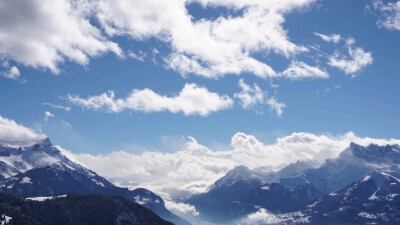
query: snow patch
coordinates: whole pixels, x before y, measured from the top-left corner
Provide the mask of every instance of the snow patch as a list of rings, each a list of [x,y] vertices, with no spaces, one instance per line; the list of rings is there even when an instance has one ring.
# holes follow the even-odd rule
[[[9,224],[9,223],[12,218],[13,217],[6,216],[4,213],[0,218],[0,225],[2,225]]]
[[[395,197],[399,195],[400,194],[390,194],[388,195],[384,198],[388,201],[393,201]]]
[[[68,195],[61,195],[57,196],[43,197],[31,197],[25,198],[25,200],[36,201],[40,201],[40,202],[53,199],[62,198],[64,198]]]
[[[357,214],[359,215],[357,216],[369,219],[374,219],[378,218],[374,215],[370,213],[366,212],[361,212]]]
[[[261,187],[262,190],[270,190],[270,187],[268,185],[266,186]]]
[[[138,195],[134,197],[135,202],[141,205],[143,205],[147,203],[150,199],[148,198],[142,197]]]
[[[32,184],[32,182],[30,178],[29,177],[25,177],[21,180],[20,184]]]
[[[105,187],[104,183],[101,182],[95,179],[91,179],[92,181],[96,183],[96,184],[100,186]]]

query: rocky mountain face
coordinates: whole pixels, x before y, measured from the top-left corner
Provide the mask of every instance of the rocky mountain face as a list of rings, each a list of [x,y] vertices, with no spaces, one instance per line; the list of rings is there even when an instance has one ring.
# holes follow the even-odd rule
[[[56,224],[61,225],[65,224],[72,225],[135,225],[139,224],[144,225],[151,225],[155,224],[166,225],[171,225],[173,224],[164,220],[150,210],[138,204],[121,197],[105,195],[83,195],[71,194],[45,199],[35,198],[27,199],[4,194],[0,194],[0,215],[3,215],[0,219],[1,224],[14,225],[52,225]]]
[[[186,225],[190,223],[182,219],[169,211],[165,206],[164,202],[161,198],[150,191],[145,189],[128,190],[127,188],[121,188],[114,185],[94,172],[72,161],[64,155],[58,147],[52,145],[49,139],[46,139],[41,142],[32,146],[26,147],[17,147],[1,145],[0,150],[0,174],[2,178],[0,181],[0,192],[6,193],[12,195],[29,197],[36,196],[47,196],[58,195],[67,193],[90,194],[100,194],[120,196],[132,201],[139,203],[151,210],[164,219],[174,223]]]

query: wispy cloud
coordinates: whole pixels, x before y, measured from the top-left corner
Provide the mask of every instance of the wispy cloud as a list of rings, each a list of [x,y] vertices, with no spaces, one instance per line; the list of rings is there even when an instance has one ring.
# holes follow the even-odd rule
[[[49,118],[54,118],[55,117],[54,114],[50,113],[52,112],[46,111],[44,114],[44,119],[47,124]]]
[[[61,109],[65,111],[70,111],[71,109],[71,107],[67,106],[66,106],[55,104],[44,102],[46,103],[42,103],[42,105],[45,105],[50,107],[54,109]]]
[[[354,77],[356,73],[357,73],[363,69],[367,66],[373,63],[372,52],[367,52],[363,49],[359,47],[354,47],[355,40],[351,38],[346,40],[347,54],[344,54],[339,52],[335,52],[335,54],[329,57],[329,61],[328,64],[333,67],[338,68],[346,74],[351,75]]]
[[[268,97],[268,92],[264,91],[255,83],[251,86],[245,83],[243,79],[239,79],[239,86],[242,90],[238,93],[234,93],[234,97],[239,100],[239,102],[242,108],[246,109],[253,108],[259,105],[268,105],[272,111],[273,110],[278,116],[281,116],[283,112],[283,108],[285,107],[285,104],[279,102],[273,97]]]
[[[314,32],[314,36],[315,35],[319,37],[323,40],[327,42],[339,43],[341,39],[341,35],[339,34],[335,34],[325,35],[320,33]]]
[[[297,80],[295,79],[312,78],[320,78],[325,79],[329,78],[329,76],[328,72],[317,67],[310,66],[303,62],[297,61],[293,61],[286,70],[284,70],[281,74],[281,76],[292,79]]]

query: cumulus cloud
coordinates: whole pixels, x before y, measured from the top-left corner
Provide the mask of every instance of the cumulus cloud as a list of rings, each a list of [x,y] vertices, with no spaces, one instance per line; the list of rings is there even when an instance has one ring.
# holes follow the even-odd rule
[[[174,96],[166,96],[158,94],[148,88],[141,90],[135,89],[125,98],[115,98],[115,95],[113,91],[96,96],[90,96],[87,98],[81,98],[78,96],[68,95],[66,99],[72,104],[80,106],[85,109],[94,110],[104,110],[108,112],[112,112],[117,113],[127,109],[134,111],[151,112],[155,112],[168,111],[174,113],[178,113],[182,112],[186,115],[195,115],[206,116],[211,113],[230,108],[233,106],[233,100],[229,97],[225,95],[220,95],[216,93],[208,91],[208,89],[199,86],[195,84],[186,84],[179,94]]]
[[[10,59],[18,62],[26,66],[49,69],[54,73],[60,73],[59,64],[67,60],[79,63],[85,65],[89,62],[89,58],[97,56],[105,52],[111,51],[118,55],[123,53],[116,43],[109,41],[102,35],[100,30],[91,24],[90,17],[92,9],[88,8],[88,1],[58,0],[47,0],[43,1],[37,0],[16,0],[14,1],[0,1],[0,54]]]
[[[141,41],[153,38],[161,41],[171,47],[170,52],[165,54],[163,58],[166,66],[183,74],[191,73],[202,76],[215,78],[228,74],[239,74],[243,72],[249,72],[261,77],[270,77],[276,75],[275,71],[266,63],[253,56],[260,53],[267,54],[272,52],[286,57],[309,50],[305,47],[294,43],[290,41],[284,28],[285,16],[294,11],[310,6],[316,0],[289,0],[273,1],[251,0],[244,1],[194,0],[151,1],[143,0],[82,0],[78,1],[68,0],[54,0],[38,1],[16,0],[14,1],[1,1],[0,9],[0,54],[27,66],[46,68],[57,74],[60,70],[59,65],[66,60],[72,61],[84,65],[88,64],[91,58],[107,52],[113,52],[117,55],[122,56],[122,51],[117,44],[110,40],[116,37],[127,36],[136,41]],[[218,8],[226,9],[229,15],[209,18],[194,19],[187,9],[190,4],[199,4],[206,10],[214,10]],[[144,58],[140,55],[134,53],[128,55],[139,60]]]
[[[25,146],[31,145],[38,142],[46,137],[45,135],[35,131],[22,125],[17,123],[13,120],[5,118],[0,115],[0,143],[12,145]]]
[[[394,2],[387,2],[386,4],[381,0],[373,0],[371,4],[373,9],[379,12],[380,14],[377,24],[380,26],[390,30],[400,30],[400,1]]]
[[[16,80],[20,77],[20,73],[19,69],[15,66],[13,66],[7,71],[1,72],[0,75],[1,75],[6,78]]]
[[[234,96],[235,98],[239,99],[240,105],[241,103],[242,108],[247,109],[254,107],[258,105],[266,105],[270,106],[271,110],[275,111],[278,116],[282,116],[283,109],[286,105],[282,103],[280,103],[273,97],[268,98],[267,96],[267,92],[263,91],[256,83],[251,86],[245,83],[243,79],[239,79],[239,86],[242,90],[238,93],[235,93]]]
[[[348,54],[344,54],[337,52],[333,55],[329,57],[329,65],[343,71],[346,74],[354,76],[354,74],[360,71],[373,62],[372,54],[371,52],[367,52],[363,49],[359,47],[354,47],[355,40],[351,38],[346,40],[346,45]]]
[[[97,17],[108,35],[112,36],[123,35],[128,35],[137,40],[141,40],[155,37],[171,45],[173,51],[163,59],[168,67],[178,71],[184,75],[189,73],[214,78],[228,74],[238,74],[244,72],[249,72],[261,77],[276,76],[275,72],[269,65],[256,59],[253,54],[261,52],[274,52],[281,55],[288,56],[308,50],[304,47],[290,42],[286,31],[282,25],[285,21],[284,16],[294,10],[309,6],[315,0],[308,0],[258,1],[223,1],[217,0],[209,1],[197,0],[193,1],[177,0],[165,2],[151,2],[142,0],[130,1],[120,0],[116,1],[100,0],[98,6]],[[240,15],[208,19],[194,20],[185,7],[195,3],[200,4],[203,8],[212,10],[218,6],[229,10],[241,11]]]
[[[239,132],[232,137],[230,148],[223,151],[214,151],[205,146],[200,144],[193,138],[189,137],[185,145],[179,150],[173,153],[152,152],[148,151],[141,154],[134,154],[123,151],[118,151],[103,155],[81,154],[69,153],[71,157],[104,176],[110,178],[120,185],[131,187],[144,187],[156,192],[166,199],[176,200],[183,195],[188,195],[205,192],[210,185],[235,166],[244,165],[252,169],[263,166],[280,167],[300,160],[315,159],[322,163],[328,158],[336,157],[343,150],[349,146],[350,142],[355,142],[364,145],[375,143],[381,145],[392,143],[400,144],[400,140],[375,139],[358,137],[352,132],[334,136],[330,135],[319,135],[308,133],[295,133],[277,139],[274,143],[266,144],[260,141],[254,136]],[[193,212],[188,207],[187,211]]]
[[[314,32],[314,36],[315,35],[319,37],[323,40],[327,42],[339,43],[341,39],[341,35],[337,34],[325,35],[320,33]]]
[[[324,70],[320,69],[321,68],[311,66],[303,62],[299,61],[293,61],[286,70],[285,70],[280,74],[283,76],[292,79],[313,78],[321,78],[325,79],[329,78],[329,74]]]
[[[53,114],[48,111],[47,110],[44,114],[44,119],[46,123],[50,117],[51,119],[53,117],[54,118],[55,117],[54,114]]]

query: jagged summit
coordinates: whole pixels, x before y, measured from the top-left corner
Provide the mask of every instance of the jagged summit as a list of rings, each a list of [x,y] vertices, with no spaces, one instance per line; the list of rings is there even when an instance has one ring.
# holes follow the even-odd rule
[[[389,145],[380,146],[376,144],[370,144],[366,146],[359,145],[353,142],[351,142],[349,147],[343,152],[343,155],[348,155],[349,152],[350,154],[354,156],[367,161],[371,163],[388,164],[396,164],[400,163],[400,146],[396,144],[392,145],[387,144]]]

